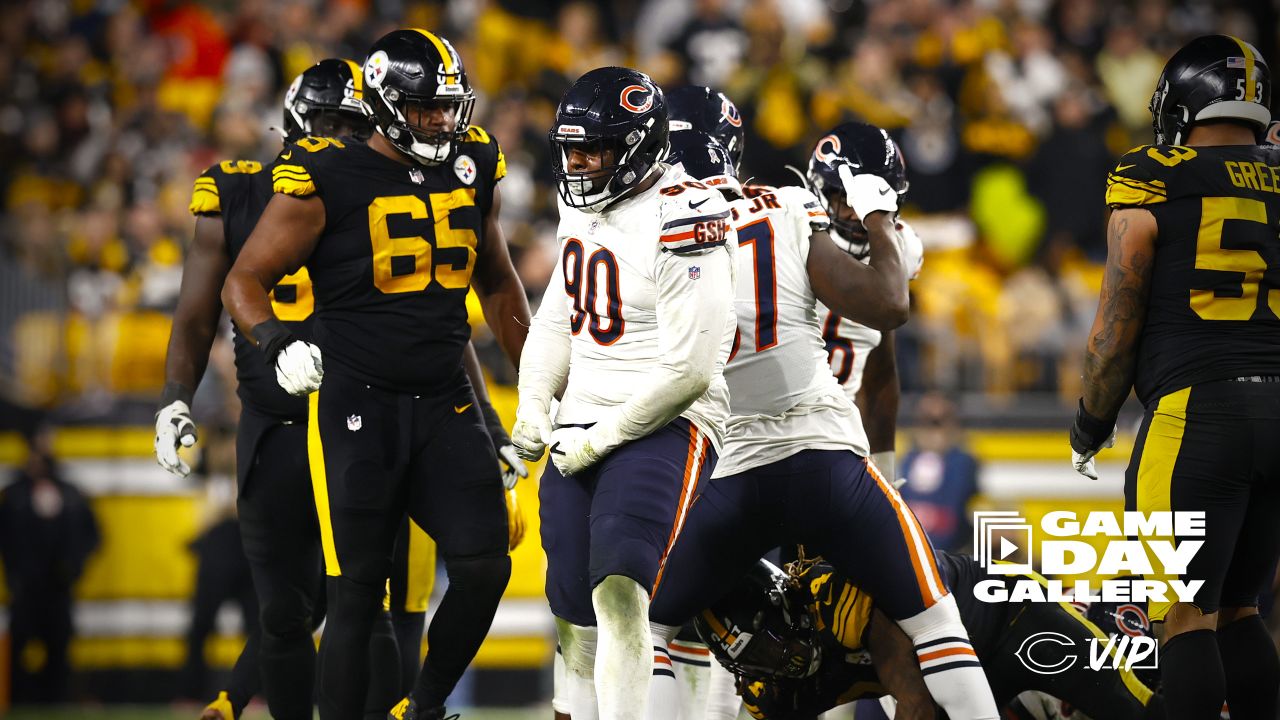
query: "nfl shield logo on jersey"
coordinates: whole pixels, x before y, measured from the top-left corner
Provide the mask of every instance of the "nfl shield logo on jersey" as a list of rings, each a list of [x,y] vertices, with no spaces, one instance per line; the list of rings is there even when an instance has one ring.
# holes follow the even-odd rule
[[[461,155],[455,160],[453,169],[458,178],[464,183],[468,185],[472,184],[477,174],[475,163],[468,155]]]
[[[425,180],[424,173],[420,169],[415,167],[410,170],[410,180],[416,184],[422,184]]]
[[[350,431],[354,432],[360,430],[362,426],[362,417],[359,415],[350,415],[347,419],[347,426]]]
[[[688,269],[688,275],[689,279],[694,280],[699,279],[701,275],[700,266],[690,266]]]

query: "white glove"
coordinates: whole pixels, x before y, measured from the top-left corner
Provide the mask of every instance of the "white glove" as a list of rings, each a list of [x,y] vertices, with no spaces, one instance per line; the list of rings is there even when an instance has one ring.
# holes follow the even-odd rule
[[[178,453],[178,445],[190,448],[196,443],[196,427],[190,415],[188,404],[180,400],[176,400],[161,409],[156,416],[155,452],[158,464],[171,473],[183,477],[189,475],[191,470],[188,464],[182,460]]]
[[[553,427],[549,415],[545,412],[523,412],[518,408],[511,438],[516,453],[521,459],[532,462],[540,460],[552,435]]]
[[[516,448],[512,445],[503,445],[497,449],[497,454],[502,470],[502,479],[505,490],[513,490],[519,478],[527,478],[529,474],[528,468],[519,456]]]
[[[566,427],[555,430],[551,435],[550,446],[551,460],[563,476],[572,476],[590,467],[599,461],[603,455],[594,449],[591,442],[592,434],[588,429],[577,427]]]
[[[900,241],[900,246],[902,253],[903,266],[909,281],[917,279],[922,268],[924,247],[922,240],[913,228],[907,223],[900,221],[897,225]]]
[[[1095,456],[1099,450],[1113,447],[1115,443],[1116,431],[1113,429],[1111,434],[1103,445],[1097,450],[1081,454],[1072,449],[1072,464],[1074,469],[1082,475],[1092,480],[1098,480],[1098,476],[1095,465]]]
[[[323,365],[319,347],[305,341],[295,340],[283,349],[277,356],[275,365],[277,382],[285,390],[294,396],[305,396],[319,389],[323,376]]]
[[[898,195],[882,177],[867,173],[854,175],[852,168],[846,164],[841,164],[837,172],[843,183],[848,204],[860,218],[865,218],[872,213],[878,211],[893,212],[897,210]]]

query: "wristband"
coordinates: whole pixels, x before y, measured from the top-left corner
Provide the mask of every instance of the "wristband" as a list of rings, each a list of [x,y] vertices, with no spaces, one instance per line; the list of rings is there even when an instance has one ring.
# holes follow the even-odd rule
[[[266,357],[269,363],[273,365],[279,352],[295,339],[293,333],[278,318],[272,318],[257,325],[251,329],[250,334]]]
[[[189,407],[192,405],[193,397],[193,391],[187,388],[180,383],[174,382],[168,382],[163,386],[160,402],[160,408],[166,407],[177,401],[181,401]]]
[[[1082,398],[1079,402],[1078,411],[1070,432],[1070,440],[1073,451],[1083,454],[1097,451],[1109,438],[1115,426],[1115,419],[1103,420],[1092,415],[1085,409]]]

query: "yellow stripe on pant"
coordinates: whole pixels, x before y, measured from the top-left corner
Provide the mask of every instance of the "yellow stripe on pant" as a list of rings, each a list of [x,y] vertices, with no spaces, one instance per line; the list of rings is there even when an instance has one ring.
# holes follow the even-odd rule
[[[1172,511],[1171,482],[1185,431],[1188,399],[1193,388],[1188,387],[1162,397],[1149,423],[1138,466],[1136,496],[1136,510],[1145,514]],[[1158,621],[1163,619],[1175,601],[1150,601],[1148,613],[1151,620]],[[1175,577],[1164,573],[1156,573],[1147,579],[1167,581]],[[1164,536],[1149,536],[1141,539],[1148,542],[1154,540],[1171,541],[1175,538]]]
[[[429,535],[410,518],[408,525],[409,529],[408,536],[409,545],[407,554],[406,585],[404,611],[412,613],[422,613],[427,611],[433,590],[436,571],[436,544]]]
[[[308,431],[308,454],[313,490],[321,537],[326,574],[330,576],[341,576],[341,570],[335,544],[330,510],[326,471],[318,417],[319,389],[309,396]]]

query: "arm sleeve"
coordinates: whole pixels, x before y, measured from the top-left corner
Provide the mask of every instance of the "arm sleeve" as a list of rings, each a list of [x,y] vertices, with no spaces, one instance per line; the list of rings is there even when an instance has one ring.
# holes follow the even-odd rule
[[[533,317],[521,357],[518,382],[519,401],[521,405],[547,412],[554,396],[568,374],[571,345],[570,325],[567,305],[557,289],[563,287],[563,263],[557,262],[537,312]]]
[[[735,284],[733,260],[727,248],[719,247],[703,254],[660,253],[656,266],[657,302],[656,312],[659,331],[659,353],[664,361],[651,371],[629,399],[592,429],[605,442],[597,450],[607,452],[624,443],[649,434],[679,416],[705,391],[712,378],[725,335],[726,324],[732,315]]]

